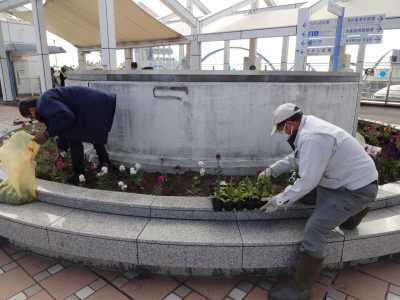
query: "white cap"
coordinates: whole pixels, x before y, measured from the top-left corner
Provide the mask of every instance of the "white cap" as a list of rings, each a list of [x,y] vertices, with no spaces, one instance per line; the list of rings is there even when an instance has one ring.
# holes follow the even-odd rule
[[[288,119],[294,115],[302,111],[301,110],[297,105],[296,105],[292,103],[286,103],[277,107],[273,113],[273,127],[271,132],[271,136],[272,135],[276,132],[278,124]]]

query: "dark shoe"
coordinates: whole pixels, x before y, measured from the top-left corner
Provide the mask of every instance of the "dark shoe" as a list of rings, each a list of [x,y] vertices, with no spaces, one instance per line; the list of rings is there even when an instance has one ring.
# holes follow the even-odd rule
[[[69,184],[75,185],[79,185],[79,175],[78,175],[75,174],[71,176],[65,181]]]
[[[307,255],[303,253],[296,268],[294,282],[291,287],[285,288],[273,288],[269,293],[269,300],[311,300],[311,294],[312,286],[319,274],[322,266],[323,259]]]
[[[369,210],[368,206],[367,208],[366,208],[355,215],[351,217],[338,227],[343,230],[352,230],[356,228],[361,222],[362,220],[367,214]]]

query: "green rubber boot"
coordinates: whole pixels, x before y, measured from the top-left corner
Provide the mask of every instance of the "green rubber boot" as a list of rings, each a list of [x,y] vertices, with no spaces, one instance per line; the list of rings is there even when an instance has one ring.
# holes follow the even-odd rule
[[[322,266],[323,259],[307,255],[308,254],[303,254],[297,266],[294,279],[294,283],[289,287],[285,288],[274,288],[269,291],[268,300],[311,300],[311,295],[312,285],[319,274]]]

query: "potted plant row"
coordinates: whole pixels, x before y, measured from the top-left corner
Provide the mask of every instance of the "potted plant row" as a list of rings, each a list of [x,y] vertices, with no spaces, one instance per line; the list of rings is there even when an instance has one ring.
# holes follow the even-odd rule
[[[212,197],[213,209],[216,211],[230,211],[234,210],[239,211],[245,209],[251,210],[258,209],[266,203],[260,199],[270,196],[272,192],[272,185],[269,177],[263,177],[258,180],[254,178],[247,177],[236,183],[232,182],[226,183],[225,182],[219,183],[214,192],[213,199]]]

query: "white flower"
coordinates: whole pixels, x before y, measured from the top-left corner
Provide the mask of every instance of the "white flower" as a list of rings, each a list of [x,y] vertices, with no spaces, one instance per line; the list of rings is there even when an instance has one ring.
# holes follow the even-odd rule
[[[120,165],[119,167],[119,171],[122,172],[124,172],[126,169],[124,165]]]
[[[201,168],[199,172],[200,174],[200,176],[204,176],[206,172],[205,168]]]
[[[121,187],[122,192],[123,191],[127,190],[127,187],[129,187],[125,184],[124,183]]]
[[[137,163],[135,164],[135,168],[137,171],[141,168],[141,164],[140,163]]]
[[[119,187],[123,187],[125,185],[123,181],[119,181],[118,184]]]
[[[81,183],[85,183],[86,181],[85,176],[82,174],[80,174],[79,177],[79,182]]]
[[[105,166],[104,165],[101,169],[102,176],[103,175],[104,175],[108,173],[108,168]]]
[[[137,174],[137,170],[135,168],[131,167],[130,170],[130,175],[136,175]]]
[[[228,186],[226,185],[228,184],[224,181],[220,181],[219,185],[222,187]]]
[[[96,174],[97,177],[101,177],[103,174],[99,172],[99,173]]]
[[[204,163],[203,161],[198,161],[198,163],[199,167],[203,168],[205,164]]]

